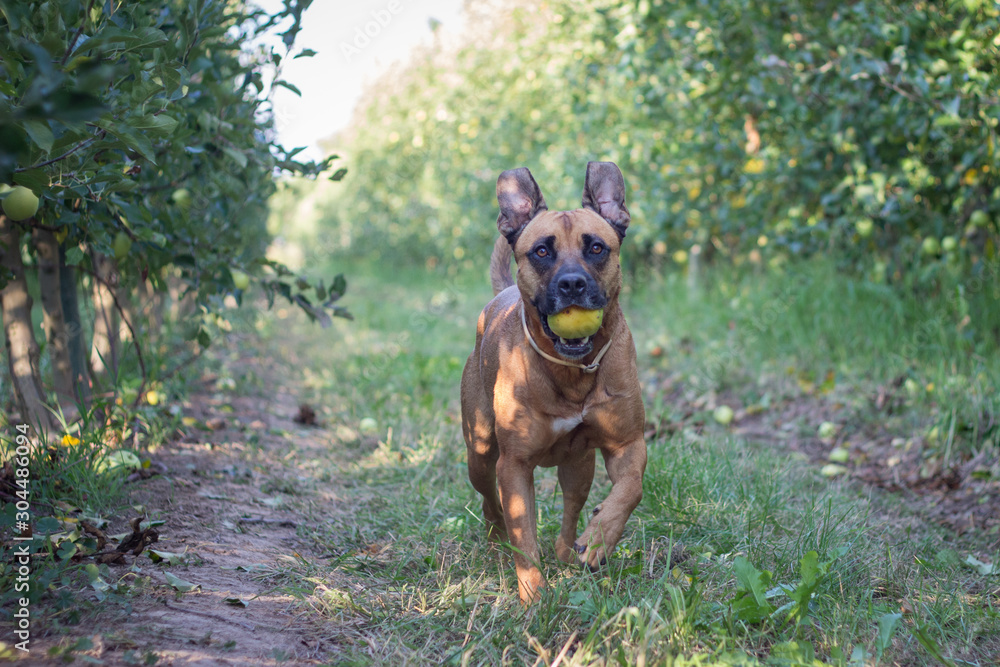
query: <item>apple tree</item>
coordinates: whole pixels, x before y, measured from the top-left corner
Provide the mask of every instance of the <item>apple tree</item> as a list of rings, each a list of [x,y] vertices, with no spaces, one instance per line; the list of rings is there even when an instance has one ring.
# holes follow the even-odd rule
[[[311,283],[265,257],[267,200],[282,172],[315,177],[328,170],[335,156],[318,163],[302,161],[276,141],[270,95],[276,86],[295,87],[281,78],[282,60],[313,54],[293,46],[309,0],[287,0],[271,14],[247,2],[148,0],[121,3],[92,0],[27,0],[0,3],[0,180],[5,213],[0,216],[0,297],[11,380],[21,417],[45,428],[53,426],[50,393],[64,407],[85,399],[92,384],[116,376],[123,337],[131,340],[143,367],[142,342],[157,334],[158,315],[140,309],[169,295],[190,304],[188,332],[204,348],[211,340],[212,323],[227,293],[240,299],[253,280],[272,298],[282,295],[320,320],[347,313],[335,303],[344,289],[343,279]],[[37,273],[52,380],[42,384],[39,349],[31,323],[32,300],[28,287],[30,274]],[[93,325],[80,315],[92,311]],[[38,211],[27,210],[37,196]]]

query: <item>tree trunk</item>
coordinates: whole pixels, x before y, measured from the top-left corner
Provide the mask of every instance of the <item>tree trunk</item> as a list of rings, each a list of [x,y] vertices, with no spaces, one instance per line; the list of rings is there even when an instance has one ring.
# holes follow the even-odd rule
[[[90,382],[87,367],[87,355],[86,342],[83,330],[79,307],[77,287],[74,268],[65,263],[65,249],[60,246],[59,251],[59,266],[61,298],[67,333],[69,337],[69,352],[73,382],[74,396],[79,403],[86,404],[90,398]]]
[[[43,391],[39,370],[39,347],[35,339],[31,318],[32,300],[28,292],[21,255],[19,228],[5,216],[0,215],[0,267],[10,274],[9,281],[0,292],[0,308],[2,312],[9,367],[21,420],[30,423],[40,434],[53,428],[54,421]]]
[[[113,263],[108,257],[98,253],[93,253],[94,276],[92,294],[94,309],[94,329],[90,360],[91,369],[95,376],[109,372],[117,378],[119,344],[118,331],[118,320],[112,290],[117,279]]]
[[[59,260],[59,245],[52,232],[36,228],[31,232],[38,259],[39,284],[43,311],[43,329],[46,336],[48,353],[52,369],[52,386],[64,410],[74,405],[73,376],[69,347],[70,343],[66,328],[61,293],[61,282]]]

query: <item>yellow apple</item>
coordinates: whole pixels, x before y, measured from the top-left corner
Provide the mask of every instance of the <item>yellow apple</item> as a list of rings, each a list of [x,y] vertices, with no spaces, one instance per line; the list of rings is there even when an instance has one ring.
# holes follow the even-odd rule
[[[548,317],[548,325],[552,332],[563,338],[570,339],[584,338],[592,335],[597,332],[603,322],[603,309],[589,310],[576,306],[571,306],[557,314]]]

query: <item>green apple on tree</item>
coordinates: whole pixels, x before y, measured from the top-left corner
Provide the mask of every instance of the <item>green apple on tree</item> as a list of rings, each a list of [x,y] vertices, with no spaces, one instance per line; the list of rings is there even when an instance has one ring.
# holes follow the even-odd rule
[[[39,207],[39,199],[30,189],[23,186],[14,186],[7,194],[3,200],[2,207],[5,214],[12,220],[17,222],[25,220],[35,215]]]
[[[231,270],[231,274],[234,286],[240,290],[246,290],[250,283],[250,279],[248,275],[242,271],[234,269],[235,270]]]
[[[186,209],[190,208],[192,201],[191,195],[189,190],[185,188],[179,188],[174,191],[171,196],[172,200],[181,208],[186,210]]]
[[[113,244],[113,251],[115,259],[118,260],[124,259],[130,252],[132,245],[132,241],[128,234],[121,230],[115,237]]]

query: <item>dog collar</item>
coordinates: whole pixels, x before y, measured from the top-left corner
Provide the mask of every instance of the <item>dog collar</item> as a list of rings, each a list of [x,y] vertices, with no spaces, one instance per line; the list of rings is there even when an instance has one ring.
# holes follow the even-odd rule
[[[528,341],[537,353],[544,358],[554,363],[579,369],[586,373],[591,374],[597,371],[601,360],[610,347],[613,339],[610,336],[608,341],[599,352],[591,364],[583,364],[567,361],[548,354],[541,350],[533,338],[529,330],[527,325],[524,305],[522,301],[520,312],[523,329]]]

